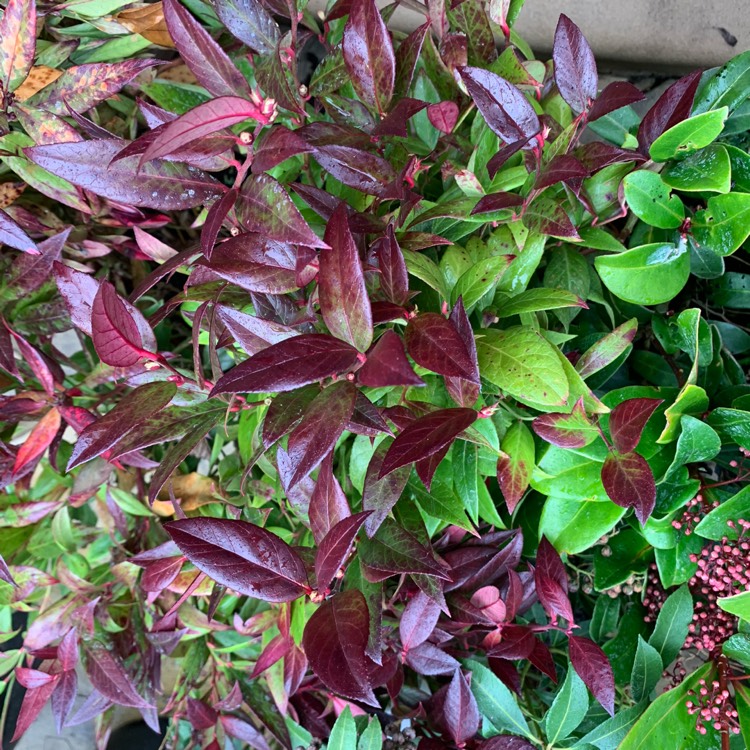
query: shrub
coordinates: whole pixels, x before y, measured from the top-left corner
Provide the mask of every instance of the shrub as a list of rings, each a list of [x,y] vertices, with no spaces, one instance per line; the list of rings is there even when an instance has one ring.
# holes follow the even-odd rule
[[[22,644],[2,656],[3,691],[26,688],[14,735],[19,738],[49,700],[58,727],[96,719],[102,745],[116,706],[134,707],[156,731],[160,713],[169,719],[165,747],[234,747],[434,748],[724,748],[750,734],[750,697],[738,680],[750,662],[748,559],[750,399],[745,370],[750,344],[744,248],[750,233],[750,155],[746,152],[750,54],[672,83],[640,119],[632,107],[644,95],[626,81],[600,88],[593,54],[577,25],[561,15],[550,64],[537,60],[511,28],[522,2],[429,4],[429,20],[407,35],[391,32],[373,0],[340,0],[324,15],[273,0],[172,1],[129,7],[95,1],[36,11],[33,0],[9,0],[0,24],[0,241],[5,244],[0,311],[2,628],[11,639],[11,613],[26,613]],[[79,661],[95,691],[74,710]],[[161,665],[168,656],[179,668],[175,687],[161,693]]]

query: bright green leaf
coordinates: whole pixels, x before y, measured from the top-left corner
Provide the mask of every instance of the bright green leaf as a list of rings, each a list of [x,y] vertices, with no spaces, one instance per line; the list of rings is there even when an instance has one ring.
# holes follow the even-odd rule
[[[628,205],[635,215],[647,223],[657,228],[672,229],[680,227],[685,220],[685,208],[681,199],[677,196],[670,196],[670,190],[663,182],[659,174],[646,170],[639,170],[628,175],[623,180],[625,198]]]
[[[692,226],[693,238],[698,245],[709,248],[718,255],[724,257],[733,253],[743,244],[750,234],[750,193],[733,193],[709,197],[706,210],[696,212]]]
[[[698,152],[690,155],[682,161],[667,166],[661,173],[662,180],[670,187],[683,192],[707,192],[728,193],[731,188],[731,164],[726,148],[720,144],[713,144]]]
[[[687,586],[683,585],[668,597],[660,610],[654,630],[647,643],[658,651],[666,667],[678,656],[688,634],[688,628],[693,616],[693,600]]]
[[[639,701],[649,696],[661,677],[664,667],[660,653],[639,635],[637,649],[631,676],[631,690],[634,700]]]
[[[650,148],[650,157],[657,162],[664,162],[679,156],[704,148],[713,142],[722,131],[729,112],[727,106],[693,116],[671,127],[654,141]]]
[[[589,699],[587,687],[569,663],[566,678],[556,695],[554,701],[545,715],[544,724],[546,736],[549,743],[553,744],[568,737],[582,722],[588,710],[589,704]]]

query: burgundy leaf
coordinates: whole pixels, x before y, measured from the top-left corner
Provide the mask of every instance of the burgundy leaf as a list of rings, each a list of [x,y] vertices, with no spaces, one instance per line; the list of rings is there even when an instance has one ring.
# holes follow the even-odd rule
[[[301,215],[283,186],[269,174],[251,174],[245,181],[241,189],[235,210],[240,224],[248,231],[261,233],[265,237],[275,241],[302,245],[315,248],[327,248],[327,244],[315,235]]]
[[[476,347],[473,330],[465,310],[462,297],[460,295],[450,314],[449,318],[462,340],[469,355],[473,370],[471,378],[455,377],[446,376],[445,381],[448,392],[456,403],[464,407],[472,407],[476,402],[480,392],[479,383],[479,371]]]
[[[541,126],[537,115],[527,98],[514,86],[491,71],[473,67],[466,67],[459,70],[462,79],[471,97],[488,125],[504,142],[513,144],[523,140],[522,148],[526,148],[530,139],[540,131]]]
[[[375,665],[366,654],[370,631],[370,616],[365,598],[359,590],[349,590],[337,594],[323,603],[313,614],[305,626],[302,645],[312,670],[330,690],[352,700],[358,700],[374,706],[378,706],[369,681],[369,674]]]
[[[51,682],[55,683],[57,675],[55,675],[35,669],[20,667],[16,667],[15,672],[16,679],[22,687],[30,690],[37,689]]]
[[[201,250],[208,261],[209,261],[224,221],[229,213],[234,207],[238,194],[237,189],[231,189],[212,205],[208,212],[205,223],[201,231]]]
[[[498,192],[485,195],[480,199],[471,211],[471,215],[499,211],[505,209],[514,208],[523,205],[523,198],[519,195],[513,193],[503,192]]]
[[[134,234],[139,250],[153,260],[161,264],[176,256],[177,252],[165,243],[136,226],[134,229]]]
[[[403,612],[399,624],[399,632],[403,651],[407,652],[423,643],[430,636],[436,625],[441,611],[440,604],[419,590],[408,603]]]
[[[389,224],[383,237],[376,241],[371,248],[378,260],[378,265],[380,272],[380,288],[385,298],[396,305],[403,305],[407,303],[409,298],[409,291],[408,272],[403,254],[396,239],[393,225]]]
[[[93,644],[86,651],[86,671],[93,686],[100,694],[117,705],[139,708],[148,708],[151,704],[139,695],[131,678],[119,658],[111,651],[99,644]]]
[[[611,112],[621,108],[641,101],[645,98],[644,94],[631,83],[626,81],[615,81],[608,84],[602,91],[596,99],[588,114],[588,121],[592,122]]]
[[[575,156],[585,167],[592,174],[612,164],[632,161],[641,162],[645,160],[644,156],[635,151],[619,148],[611,144],[597,141],[585,144],[574,151]]]
[[[596,699],[610,715],[614,716],[615,698],[615,684],[612,667],[606,655],[599,646],[589,639],[577,636],[569,636],[569,655],[573,667]]]
[[[232,392],[265,393],[289,391],[339,374],[349,369],[358,361],[358,351],[346,343],[325,334],[304,334],[275,344],[259,352],[224,375],[215,385],[210,395]]]
[[[565,568],[556,550],[546,538],[542,536],[537,551],[536,567],[534,573],[537,595],[540,602],[550,618],[554,620],[558,617],[564,618],[571,626],[574,622],[574,617],[568,595],[568,580]]]
[[[382,114],[387,110],[394,91],[396,63],[391,38],[375,0],[352,0],[349,17],[344,32],[342,45],[344,60],[350,75],[353,86],[358,95],[367,105],[378,110]]]
[[[616,453],[610,453],[602,466],[601,479],[607,494],[613,502],[621,507],[634,509],[636,516],[641,524],[645,524],[654,509],[656,497],[656,487],[653,473],[646,459],[636,453],[631,452],[622,454]]]
[[[108,413],[83,429],[72,452],[67,471],[102,454],[131,431],[151,416],[167,406],[177,392],[176,384],[162,381],[146,384],[129,393]]]
[[[561,13],[556,30],[553,46],[554,75],[557,86],[563,99],[568,103],[575,114],[579,114],[588,108],[590,101],[596,98],[598,90],[598,77],[596,64],[593,53],[580,28],[565,15]]]
[[[0,580],[4,581],[9,584],[13,586],[17,586],[17,584],[13,578],[11,572],[1,554],[0,556]]]
[[[546,164],[538,175],[534,187],[536,189],[542,189],[561,182],[566,182],[570,180],[584,178],[588,176],[588,171],[583,164],[574,157],[568,154],[562,154],[554,157],[548,164]]]
[[[534,649],[529,656],[529,661],[544,674],[550,677],[550,678],[556,685],[558,681],[556,670],[555,663],[550,650],[542,640],[537,639],[535,643]]]
[[[478,747],[478,750],[534,750],[534,746],[528,741],[520,737],[512,735],[498,735],[482,742]]]
[[[417,475],[429,492],[431,488],[431,482],[438,467],[447,454],[451,444],[445,446],[435,453],[426,458],[415,462],[414,468]]]
[[[19,377],[19,372],[15,360],[15,356],[12,343],[11,331],[4,320],[0,319],[0,367],[14,377]],[[36,409],[38,405],[29,404],[30,408]],[[1,420],[7,417],[0,417]]]
[[[366,533],[370,538],[374,535],[400,497],[407,483],[410,473],[410,466],[405,466],[390,473],[380,478],[382,463],[392,441],[384,440],[378,447],[370,461],[366,473],[363,491],[362,508],[373,512],[366,520],[365,525]]]
[[[95,689],[87,698],[71,718],[66,722],[65,726],[70,727],[80,725],[89,722],[93,719],[112,706],[113,702],[108,699]]]
[[[33,255],[39,255],[40,253],[33,241],[19,225],[5,212],[0,209],[0,243]]]
[[[218,0],[212,5],[217,15],[229,32],[255,52],[263,54],[268,54],[274,51],[280,35],[279,27],[259,0]]]
[[[184,558],[179,556],[156,561],[146,566],[141,579],[141,586],[145,592],[159,592],[168,587],[174,580],[180,572],[183,566]]]
[[[282,437],[290,432],[301,420],[305,412],[314,399],[321,393],[319,387],[311,385],[293,391],[277,395],[273,400],[265,416],[262,431],[262,440],[264,448],[269,448]]]
[[[523,460],[522,456],[503,455],[498,458],[497,465],[497,479],[499,484],[509,512],[513,512],[528,488],[534,467]]]
[[[317,145],[313,142],[315,158],[321,166],[334,177],[344,184],[369,195],[380,195],[386,186],[395,180],[396,175],[389,162],[380,156],[361,149],[343,145],[330,144]],[[368,3],[374,0],[363,0]]]
[[[202,701],[188,696],[187,703],[187,718],[193,728],[200,731],[212,728],[215,724],[218,718],[218,714],[213,708]]]
[[[533,421],[532,426],[537,435],[549,443],[559,447],[572,449],[585,447],[598,437],[598,431],[595,425],[587,417],[582,398],[575,403],[571,414],[555,413],[542,414]]]
[[[217,308],[218,317],[241,347],[247,354],[252,355],[270,346],[298,335],[296,330],[287,326],[260,318],[225,306],[220,304]]]
[[[456,590],[471,591],[494,582],[513,569],[519,564],[523,545],[523,536],[519,530],[497,532],[488,540],[485,536],[484,544],[460,547],[445,553],[444,557],[450,568],[451,582],[445,586],[446,593]],[[509,542],[503,547],[498,549],[499,544],[505,541]]]
[[[25,691],[18,716],[16,720],[15,729],[11,742],[18,740],[27,730],[39,715],[56,687],[56,679],[48,682],[40,687]]]
[[[611,331],[600,339],[581,355],[575,366],[580,376],[584,379],[594,373],[599,371],[613,362],[629,348],[636,335],[638,327],[638,319],[632,318]]]
[[[458,121],[459,111],[459,106],[454,102],[449,100],[429,105],[427,111],[427,115],[430,122],[436,129],[445,134],[450,134]]]
[[[290,130],[282,125],[275,125],[255,148],[251,170],[254,174],[267,171],[291,157],[311,152],[312,148],[297,132]]]
[[[302,419],[289,436],[288,454],[293,472],[287,483],[288,487],[293,487],[319,465],[324,458],[334,447],[353,411],[357,390],[353,383],[346,380],[332,384],[321,392],[308,407]]]
[[[163,7],[165,21],[170,35],[183,60],[201,85],[216,97],[250,94],[250,89],[246,80],[219,45],[215,42],[204,28],[178,0],[164,0]]]
[[[61,666],[64,671],[74,670],[78,664],[79,658],[79,653],[77,632],[73,627],[62,639],[57,650],[57,656]]]
[[[407,665],[420,675],[429,676],[452,675],[461,664],[453,657],[435,645],[429,642],[424,642],[405,652],[404,660]]]
[[[637,136],[640,151],[647,157],[652,143],[664,132],[690,116],[694,97],[701,78],[701,71],[694,71],[670,85],[643,118],[640,124]]]
[[[311,531],[318,547],[329,532],[341,522],[351,516],[349,505],[341,487],[332,470],[332,463],[333,453],[331,452],[322,462],[310,503],[308,513]]]
[[[399,100],[391,110],[377,125],[372,132],[374,136],[381,136],[388,135],[405,138],[408,136],[407,125],[408,120],[429,105],[425,102],[406,97]]]
[[[401,339],[393,330],[387,330],[368,353],[366,362],[358,372],[358,380],[364,385],[371,387],[402,386],[423,386],[425,382],[415,374],[406,357]]]
[[[466,741],[474,737],[479,729],[481,719],[476,701],[471,691],[468,683],[461,671],[457,669],[454,674],[446,694],[443,708],[444,712],[442,720],[455,743],[459,746],[465,745]]]
[[[609,429],[613,445],[621,453],[628,453],[634,451],[640,439],[644,428],[650,417],[663,401],[663,399],[641,398],[635,398],[624,401],[616,406],[609,416]]]
[[[348,422],[346,428],[347,430],[356,434],[366,435],[370,437],[375,437],[382,433],[392,434],[379,409],[360,391],[358,391],[353,413]]]
[[[400,43],[395,55],[395,83],[394,94],[396,98],[405,96],[410,87],[421,52],[425,38],[430,28],[430,23],[428,22],[416,28]]]
[[[12,471],[15,476],[25,467],[40,457],[51,444],[60,429],[61,421],[60,411],[53,407],[44,416],[34,427],[18,451]]]
[[[341,520],[332,528],[320,543],[315,560],[315,569],[318,590],[321,594],[326,591],[336,575],[346,562],[353,547],[355,538],[370,512],[363,512]]]
[[[466,345],[453,323],[437,313],[422,313],[412,318],[408,323],[405,334],[405,342],[408,353],[418,364],[432,371],[445,376],[462,377],[477,383],[476,369]]]
[[[234,716],[226,715],[221,715],[219,721],[227,734],[244,742],[256,750],[270,750],[269,746],[263,734],[249,722]]]
[[[477,412],[467,408],[453,408],[439,410],[428,414],[416,420],[401,431],[389,448],[378,476],[383,477],[398,468],[426,458],[452,444],[455,439],[477,419]]]
[[[190,518],[170,522],[164,527],[185,556],[201,571],[219,583],[240,593],[271,602],[283,602],[295,599],[302,595],[308,587],[304,564],[295,551],[277,536],[258,526],[238,520],[210,518]]]
[[[147,163],[137,172],[137,157],[133,156],[111,163],[122,148],[123,142],[116,139],[61,143],[27,148],[23,151],[31,161],[57,176],[100,196],[123,204],[170,211],[196,207],[223,194],[227,189],[212,177],[198,169],[184,164],[158,160]]]
[[[51,697],[51,708],[58,734],[61,733],[66,720],[70,713],[74,704],[77,693],[78,684],[77,675],[74,670],[67,670],[62,673]]]
[[[287,655],[294,643],[287,635],[279,634],[272,639],[265,647],[254,667],[250,677],[254,679]]]
[[[519,139],[504,146],[494,155],[486,165],[489,175],[492,179],[502,166],[516,153],[527,146],[529,142],[534,136],[532,136]]]

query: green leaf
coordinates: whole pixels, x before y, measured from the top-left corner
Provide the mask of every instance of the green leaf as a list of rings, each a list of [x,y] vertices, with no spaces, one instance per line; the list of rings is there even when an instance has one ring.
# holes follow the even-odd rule
[[[729,499],[723,502],[707,514],[694,529],[695,533],[707,539],[719,541],[724,537],[738,539],[741,529],[737,523],[738,520],[750,520],[750,486],[744,488]],[[733,527],[728,526],[728,521],[734,521]]]
[[[608,640],[616,633],[619,622],[620,608],[620,603],[619,599],[606,596],[601,596],[596,598],[593,614],[589,626],[589,634],[594,641],[600,644]]]
[[[634,214],[647,223],[657,228],[672,229],[680,227],[685,220],[685,209],[682,200],[677,196],[670,196],[670,190],[665,184],[657,173],[646,170],[639,170],[628,175],[623,180],[625,198],[630,208]]]
[[[659,652],[664,665],[669,665],[678,655],[688,634],[688,628],[693,616],[693,602],[692,597],[686,585],[683,585],[668,597],[664,603],[658,616],[654,630],[648,642],[652,646]]]
[[[694,535],[676,534],[676,545],[668,549],[655,549],[655,556],[660,580],[665,588],[684,584],[694,575],[697,569],[697,563],[690,561],[690,555],[699,553],[704,542],[700,536]]]
[[[735,683],[735,702],[738,713],[742,736],[747,746],[750,747],[750,692],[740,684]]]
[[[699,386],[687,383],[680,391],[674,403],[667,408],[664,413],[666,424],[661,434],[656,441],[659,444],[666,444],[673,441],[676,437],[682,417],[686,414],[701,414],[707,410],[709,406],[708,397],[704,389]]]
[[[579,228],[579,234],[583,242],[583,247],[617,253],[626,251],[626,247],[609,232],[600,227],[589,226]]]
[[[382,750],[383,740],[383,736],[381,726],[379,720],[375,717],[371,717],[366,728],[362,733],[357,746],[357,750]]]
[[[416,252],[404,251],[404,256],[408,271],[412,275],[420,279],[433,289],[438,292],[443,300],[448,301],[450,297],[445,278],[439,266],[426,255]]]
[[[499,282],[498,289],[513,294],[517,294],[526,289],[542,258],[547,238],[544,234],[530,234],[523,245],[523,251],[519,253]]]
[[[680,419],[682,430],[677,442],[675,457],[667,472],[667,476],[675,471],[680,467],[687,464],[708,461],[718,454],[721,448],[721,441],[715,430],[703,421],[689,415],[683,415]]]
[[[631,690],[634,700],[638,702],[649,696],[661,677],[664,667],[660,653],[639,635],[637,648],[631,676]]]
[[[697,114],[725,106],[731,110],[746,100],[750,92],[750,50],[736,56],[723,66],[707,72],[700,85],[694,101],[693,112]]]
[[[464,440],[457,440],[452,446],[452,458],[453,480],[455,491],[462,500],[467,513],[474,523],[478,523],[479,503],[478,480],[478,457],[479,449],[477,445]]]
[[[750,235],[750,193],[734,193],[709,197],[706,210],[697,211],[693,219],[692,228],[694,240],[698,245],[708,248],[722,257],[730,255],[736,251]]]
[[[627,302],[645,305],[655,305],[670,301],[680,292],[687,282],[690,272],[690,257],[685,243],[681,242],[678,246],[668,243],[656,243],[634,248],[618,255],[600,256],[596,258],[595,265],[602,281],[613,294]]]
[[[589,699],[587,687],[569,663],[566,679],[558,691],[552,704],[546,714],[544,720],[545,733],[549,743],[553,744],[568,737],[582,722],[589,708]]]
[[[631,574],[645,572],[648,565],[653,558],[653,554],[651,546],[640,533],[633,529],[626,528],[612,537],[608,543],[610,556],[603,556],[601,547],[597,547],[595,551],[595,573],[594,582],[596,590],[603,591],[626,581]]]
[[[572,307],[584,307],[585,304],[582,299],[572,292],[560,289],[540,288],[533,288],[509,298],[505,295],[499,300],[497,296],[495,300],[498,306],[497,315],[502,318],[533,312]]]
[[[337,719],[331,731],[327,746],[328,750],[352,750],[357,744],[357,733],[354,719],[348,706],[347,706]]]
[[[750,449],[750,412],[731,408],[716,408],[709,414],[706,421],[711,426],[718,432],[723,442],[733,442],[746,449]]]
[[[554,496],[546,498],[539,523],[539,533],[547,538],[560,553],[576,554],[587,550],[603,535],[611,531],[625,513],[625,509],[620,507],[609,501],[600,501],[589,499],[574,499]]]
[[[550,255],[543,279],[544,287],[567,290],[585,301],[588,297],[591,286],[591,280],[588,263],[577,248],[564,244],[561,248],[554,250]],[[573,308],[556,311],[556,315],[564,325],[568,326],[581,310]]]
[[[724,644],[722,648],[724,654],[729,658],[738,662],[747,668],[750,668],[750,636],[744,633],[732,635]]]
[[[662,180],[670,187],[683,192],[709,192],[728,193],[731,188],[731,166],[729,156],[723,145],[719,144],[713,144],[700,151],[690,155],[681,161],[666,167],[661,173]]]
[[[143,503],[131,494],[117,487],[112,487],[108,490],[112,498],[122,511],[129,515],[144,517],[149,517],[155,514]]]
[[[608,718],[597,726],[582,738],[574,747],[584,747],[593,746],[601,750],[617,750],[624,737],[644,710],[639,704],[629,708],[618,711],[614,717]]]
[[[462,297],[467,314],[484,295],[494,291],[495,286],[508,268],[513,258],[509,256],[497,256],[481,260],[466,271],[458,280],[451,294],[451,303],[455,304],[459,296]]]
[[[513,694],[489,669],[474,661],[469,661],[464,664],[472,672],[471,690],[477,702],[480,712],[492,725],[499,733],[506,731],[529,738],[533,736]]]
[[[650,157],[656,162],[664,162],[679,156],[704,148],[713,142],[722,131],[729,112],[727,106],[696,115],[671,127],[654,141],[650,148]]]
[[[418,502],[423,511],[432,517],[465,529],[471,529],[471,525],[464,512],[464,504],[461,497],[454,491],[451,462],[443,461],[436,471],[429,492],[413,473],[408,483],[406,490],[407,496]]]
[[[529,328],[518,326],[504,330],[486,329],[476,339],[478,360],[482,376],[521,402],[532,402],[539,405],[553,407],[565,404],[569,393],[569,386],[565,373],[553,346],[537,332]]]
[[[750,621],[750,591],[746,591],[729,597],[722,597],[718,598],[718,603],[721,609],[746,621]]]

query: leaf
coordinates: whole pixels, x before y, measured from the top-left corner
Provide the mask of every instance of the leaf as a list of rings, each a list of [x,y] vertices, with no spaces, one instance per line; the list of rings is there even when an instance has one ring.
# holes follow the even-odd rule
[[[86,651],[86,672],[93,686],[102,696],[119,705],[137,708],[149,708],[151,704],[139,695],[130,676],[126,671],[121,661],[109,650],[98,644],[92,644]]]
[[[640,150],[643,154],[648,154],[652,143],[665,131],[687,118],[690,114],[693,101],[701,76],[701,71],[694,71],[669,86],[642,119],[638,131],[637,137]]]
[[[657,138],[651,145],[649,151],[652,160],[656,162],[665,162],[703,148],[707,146],[715,140],[723,130],[728,114],[728,108],[722,108],[696,115],[673,126]]]
[[[392,442],[386,439],[377,448],[368,465],[364,482],[362,502],[363,510],[373,511],[365,522],[366,533],[370,538],[374,535],[400,497],[407,483],[411,472],[409,466],[405,466],[392,472],[381,478],[380,473],[383,460]]]
[[[351,516],[349,505],[341,487],[332,470],[332,463],[333,453],[331,452],[322,463],[311,498],[308,512],[311,528],[315,542],[319,546],[328,533],[341,522]]]
[[[356,535],[370,513],[364,512],[343,519],[334,526],[320,543],[315,560],[315,569],[317,581],[318,591],[323,592],[327,590],[336,575],[346,562],[352,550]]]
[[[231,34],[248,46],[252,51],[266,55],[274,52],[280,36],[279,27],[265,8],[258,0],[218,0],[213,6],[218,17]]]
[[[366,362],[357,374],[359,382],[366,386],[372,387],[405,386],[425,386],[424,381],[415,374],[406,357],[401,339],[393,330],[387,330],[368,353]]]
[[[311,616],[304,629],[302,645],[312,670],[330,690],[352,700],[358,700],[374,706],[378,705],[369,682],[369,673],[374,665],[366,654],[370,628],[370,619],[367,604],[361,592],[357,590],[349,590],[337,594],[323,603]]]
[[[542,189],[556,184],[562,181],[566,183],[585,178],[589,176],[589,170],[577,159],[573,156],[568,154],[562,154],[554,157],[544,166],[538,175],[534,187],[537,189]]]
[[[494,291],[495,287],[509,266],[514,257],[509,255],[502,255],[485,259],[473,265],[464,273],[458,279],[451,295],[451,299],[454,305],[460,297],[466,309],[470,312],[476,303],[486,295]]]
[[[0,87],[6,92],[14,92],[26,78],[34,61],[37,30],[37,16],[35,0],[9,0],[0,23]]]
[[[471,67],[464,67],[459,70],[459,74],[476,106],[491,130],[506,143],[513,144],[524,141],[522,148],[529,148],[528,141],[541,130],[539,119],[526,97],[514,86],[490,71]]]
[[[693,601],[688,587],[684,585],[668,596],[659,612],[654,630],[648,642],[660,655],[665,668],[669,666],[679,654],[689,633],[689,626],[693,618]]]
[[[589,111],[588,116],[588,121],[592,122],[616,110],[643,100],[646,96],[631,83],[626,81],[613,81],[606,86],[598,96]]]
[[[568,594],[568,581],[567,574],[558,553],[546,537],[542,536],[537,550],[536,567],[534,571],[534,578],[538,598],[548,616],[554,621],[559,617],[565,619],[569,625],[573,625],[575,620]],[[585,676],[581,675],[585,682]]]
[[[19,713],[15,723],[15,727],[11,742],[15,742],[25,733],[38,717],[50,697],[56,686],[56,681],[53,680],[37,688],[31,690],[27,690],[24,694]]]
[[[678,246],[668,243],[653,243],[634,248],[618,255],[598,256],[595,260],[595,266],[603,283],[616,296],[626,301],[643,305],[655,305],[670,301],[680,292],[685,285],[690,273],[690,258],[686,244],[681,242]]]
[[[62,673],[51,697],[51,708],[58,734],[62,733],[66,720],[70,713],[74,704],[77,693],[78,684],[77,673],[73,670],[67,670]]]
[[[645,398],[632,398],[622,402],[613,409],[609,417],[609,431],[614,446],[620,453],[628,453],[634,451],[638,445],[643,431],[649,419],[663,401],[663,399]]]
[[[425,676],[452,675],[461,665],[456,659],[430,642],[424,642],[405,653],[404,660],[406,665],[419,674]]]
[[[405,341],[408,354],[420,365],[444,376],[461,377],[476,382],[475,367],[465,344],[453,323],[437,313],[422,313],[410,319],[405,332]]]
[[[652,226],[667,229],[679,228],[685,220],[685,208],[681,199],[675,195],[670,197],[670,190],[664,183],[659,174],[646,170],[639,170],[626,175],[623,181],[625,199],[633,213],[641,219]]]
[[[742,245],[750,235],[750,193],[730,193],[708,197],[707,208],[696,212],[693,219],[692,229],[694,240],[697,244],[723,257],[730,255]]]
[[[178,0],[164,0],[163,5],[165,21],[170,34],[181,57],[201,85],[216,97],[250,94],[249,84],[219,45],[215,42],[204,28]]]
[[[391,39],[375,0],[353,0],[342,40],[343,56],[355,90],[362,101],[382,114],[386,112],[394,91],[396,64]]]
[[[4,211],[0,210],[0,243],[35,256],[40,254],[34,242],[20,226]]]
[[[496,212],[504,209],[513,208],[523,205],[523,197],[512,193],[502,191],[499,192],[483,195],[471,211],[472,216],[482,213]]]
[[[750,487],[745,487],[730,498],[726,500],[706,514],[694,529],[695,533],[706,539],[720,541],[724,538],[738,539],[742,532],[737,520],[750,518]],[[683,432],[678,442],[677,454],[680,454],[680,443],[688,425],[694,423],[702,428],[710,428],[702,422],[689,416],[682,416]],[[710,441],[706,439],[699,444],[702,450]],[[710,453],[716,447],[714,443]]]
[[[566,403],[569,393],[568,381],[554,347],[536,331],[522,326],[516,326],[504,330],[484,329],[481,336],[477,338],[477,355],[482,376],[521,402],[544,406],[559,406]]]
[[[325,240],[329,247],[320,252],[319,293],[321,313],[330,332],[338,338],[349,343],[360,351],[365,352],[372,342],[373,332],[372,313],[359,254],[348,224],[346,206],[343,202],[338,205],[326,226]]]
[[[346,707],[336,720],[331,730],[327,745],[327,750],[352,750],[356,747],[357,739],[357,728],[350,710],[349,706]]]
[[[443,704],[443,712],[442,721],[446,726],[451,736],[458,746],[462,746],[477,733],[480,725],[480,717],[478,705],[465,678],[460,669],[456,669],[446,692]]]
[[[228,715],[220,715],[219,720],[222,727],[227,734],[248,744],[248,746],[261,750],[269,750],[269,746],[264,736],[258,729],[248,722],[234,716]]]
[[[436,129],[445,134],[450,134],[453,130],[458,120],[459,114],[459,109],[457,104],[452,101],[444,101],[433,104],[430,104],[427,108],[427,116],[430,122]]]
[[[638,635],[638,643],[630,681],[633,699],[638,702],[648,698],[662,676],[664,667],[660,653],[645,641],[642,636]]]
[[[439,603],[419,590],[409,601],[405,608],[399,622],[399,634],[403,652],[407,652],[425,642],[435,628],[440,615],[441,608]]]
[[[534,750],[534,745],[522,738],[512,735],[498,735],[484,741],[478,746],[479,750]]]
[[[145,70],[160,63],[156,60],[140,59],[132,59],[113,63],[93,63],[70,67],[60,76],[29,99],[29,104],[57,115],[66,116],[70,110],[80,113],[85,112],[101,102],[116,94],[135,77]]]
[[[164,381],[159,381],[143,385],[127,394],[112,410],[83,429],[74,447],[67,467],[68,471],[106,452],[117,442],[152,416],[167,406],[177,392],[176,384]]]
[[[638,322],[636,318],[632,318],[611,331],[582,354],[576,365],[576,369],[582,378],[586,378],[599,371],[613,362],[631,347],[632,342],[637,332]]]
[[[570,307],[586,307],[585,302],[577,295],[572,292],[560,289],[542,288],[535,288],[526,290],[508,298],[496,296],[496,305],[500,298],[497,316],[504,318],[531,312],[559,309]]]
[[[409,298],[409,286],[407,269],[404,257],[396,239],[393,224],[389,224],[386,229],[385,235],[373,244],[372,249],[378,260],[378,267],[380,271],[380,289],[387,300],[397,305],[405,305]]]
[[[212,177],[198,169],[182,164],[158,160],[147,163],[137,172],[137,157],[133,156],[111,163],[123,146],[123,142],[116,139],[73,142],[31,147],[24,149],[25,155],[33,162],[51,173],[100,196],[121,203],[160,210],[177,210],[191,208],[218,197],[227,190]]]
[[[304,564],[295,551],[277,536],[258,526],[238,520],[198,517],[173,521],[163,526],[180,550],[196,568],[217,582],[240,593],[270,602],[281,602],[292,601],[302,595],[308,587]]]
[[[512,693],[488,668],[474,661],[467,661],[466,666],[472,674],[471,690],[476,699],[479,710],[498,732],[509,731],[530,739],[534,737]]]
[[[637,517],[641,524],[645,524],[653,511],[656,498],[656,486],[652,471],[646,459],[636,453],[609,453],[602,467],[602,482],[607,494],[614,503],[623,508],[633,508]]]
[[[509,428],[504,437],[501,446],[503,455],[498,458],[497,465],[497,478],[509,513],[513,512],[528,488],[535,463],[535,449],[533,436],[523,422],[517,421]]]
[[[536,418],[532,424],[535,433],[548,442],[559,447],[572,449],[585,447],[595,440],[599,435],[596,425],[591,422],[586,414],[583,404],[583,399],[579,399],[574,406],[571,414],[555,413],[546,414]]]
[[[615,683],[612,668],[608,659],[599,646],[589,639],[570,635],[569,640],[569,647],[570,659],[574,669],[580,676],[595,698],[610,715],[614,716],[615,704]]]
[[[477,412],[467,408],[453,408],[434,411],[413,421],[401,431],[389,448],[384,458],[379,477],[384,477],[400,467],[422,460],[447,449],[459,435],[477,420]]]
[[[598,91],[598,75],[593,53],[580,28],[565,15],[561,13],[555,33],[553,47],[554,75],[557,86],[563,99],[568,103],[575,114],[579,114],[588,108],[591,101],[596,98]]]
[[[545,715],[544,723],[547,740],[554,745],[560,740],[566,739],[582,722],[589,708],[589,699],[586,686],[571,665],[569,665],[566,678],[556,695],[552,704]]]
[[[53,406],[34,427],[24,442],[20,447],[16,456],[12,471],[12,475],[17,475],[24,467],[33,462],[43,454],[47,448],[51,445],[61,426],[61,416],[59,411]]]
[[[524,224],[530,231],[573,240],[580,240],[579,235],[562,203],[545,196],[534,200],[532,204],[528,206],[524,214]]]
[[[289,391],[339,374],[349,369],[357,362],[358,356],[356,349],[341,341],[325,334],[303,334],[277,343],[257,353],[225,374],[215,385],[210,396],[230,392],[269,393]]]
[[[383,744],[383,734],[379,720],[375,717],[371,717],[368,721],[367,726],[360,736],[357,746],[357,750],[382,750]]]

